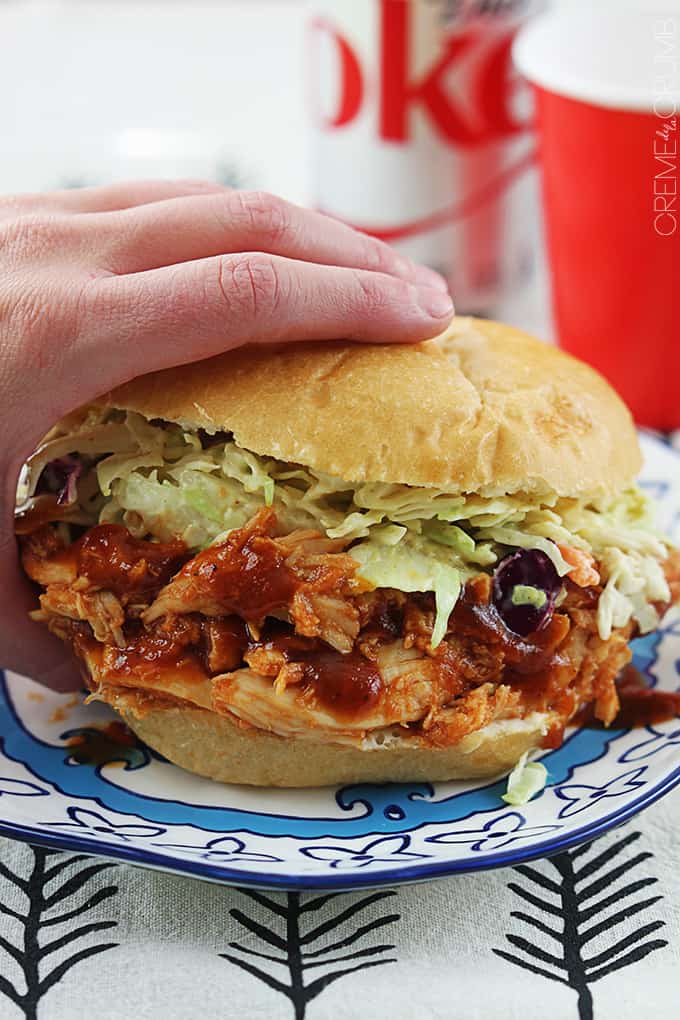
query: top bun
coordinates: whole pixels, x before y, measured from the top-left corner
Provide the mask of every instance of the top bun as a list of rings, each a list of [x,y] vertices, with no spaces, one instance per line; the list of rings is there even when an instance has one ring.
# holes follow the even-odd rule
[[[629,411],[603,378],[587,365],[513,328],[484,320],[459,318],[436,339],[416,345],[363,345],[344,342],[302,343],[278,347],[250,346],[196,363],[140,377],[104,396],[103,403],[175,422],[192,429],[231,432],[240,446],[259,454],[301,464],[352,482],[391,482],[487,495],[519,492],[594,497],[618,491],[632,480],[642,465],[638,441]]]

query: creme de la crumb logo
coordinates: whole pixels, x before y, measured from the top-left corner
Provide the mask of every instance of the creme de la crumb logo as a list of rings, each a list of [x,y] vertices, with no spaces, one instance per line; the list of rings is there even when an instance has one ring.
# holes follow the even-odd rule
[[[678,104],[677,100],[678,84],[678,23],[676,18],[655,18],[654,25],[654,113],[656,118],[653,145],[654,168],[653,191],[653,223],[655,232],[662,237],[669,237],[676,234],[678,227]]]

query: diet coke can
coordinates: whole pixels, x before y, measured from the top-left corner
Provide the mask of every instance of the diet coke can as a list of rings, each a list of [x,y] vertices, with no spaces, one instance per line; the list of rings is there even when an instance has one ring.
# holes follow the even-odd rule
[[[520,23],[540,6],[540,0],[314,0],[310,25],[312,102],[314,114],[314,183],[316,207],[390,243],[410,257],[438,269],[448,279],[459,311],[485,314],[497,311],[505,296],[525,280],[531,265],[535,193],[534,175],[530,172],[535,155],[530,96],[514,71],[511,58],[512,39]]]

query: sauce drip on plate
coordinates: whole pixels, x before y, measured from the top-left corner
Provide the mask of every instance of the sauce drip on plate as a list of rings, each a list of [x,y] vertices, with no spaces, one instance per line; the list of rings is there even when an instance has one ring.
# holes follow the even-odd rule
[[[122,766],[134,759],[134,751],[139,745],[137,739],[123,722],[116,720],[101,726],[90,726],[75,733],[66,740],[66,744],[70,749],[70,757],[76,764],[98,766],[111,763]]]
[[[674,718],[680,714],[680,692],[670,692],[649,687],[647,679],[634,665],[628,665],[621,673],[616,682],[620,703],[620,709],[611,725],[612,729],[634,728],[657,724]],[[601,728],[602,724],[593,718],[592,705],[587,705],[573,719],[574,724],[593,728]]]

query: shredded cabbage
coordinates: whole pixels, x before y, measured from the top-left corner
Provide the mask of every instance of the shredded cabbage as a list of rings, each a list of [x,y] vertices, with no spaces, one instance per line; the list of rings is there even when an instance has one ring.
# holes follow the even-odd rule
[[[386,545],[381,541],[379,528],[378,535],[352,546],[351,555],[360,565],[359,575],[376,587],[394,588],[404,592],[434,592],[436,609],[435,623],[431,643],[436,648],[445,635],[449,617],[458,599],[463,582],[479,572],[477,568],[464,562],[420,536],[408,534],[396,545]]]
[[[502,795],[502,800],[513,806],[521,806],[527,803],[538,793],[544,789],[548,775],[546,767],[541,762],[528,762],[528,752],[525,752],[511,772],[508,777],[506,793]]]
[[[571,569],[557,547],[557,542],[593,554],[605,586],[598,605],[598,630],[603,639],[633,618],[644,633],[659,623],[653,603],[669,601],[670,595],[661,564],[667,554],[667,541],[655,530],[651,504],[638,487],[631,486],[614,499],[591,501],[519,494],[486,498],[473,494],[453,494],[433,488],[383,483],[354,483],[247,451],[225,436],[204,447],[199,436],[176,425],[149,422],[138,414],[92,409],[81,420],[51,434],[29,462],[25,487],[31,496],[42,468],[53,458],[79,453],[88,467],[78,482],[78,521],[123,523],[137,538],[148,534],[163,541],[179,535],[193,551],[203,548],[249,520],[263,506],[273,506],[284,528],[317,528],[332,538],[345,538],[360,566],[359,573],[373,585],[434,593],[437,605],[432,646],[440,643],[463,584],[470,576],[491,568],[514,548],[539,549],[549,556],[561,577]]]

